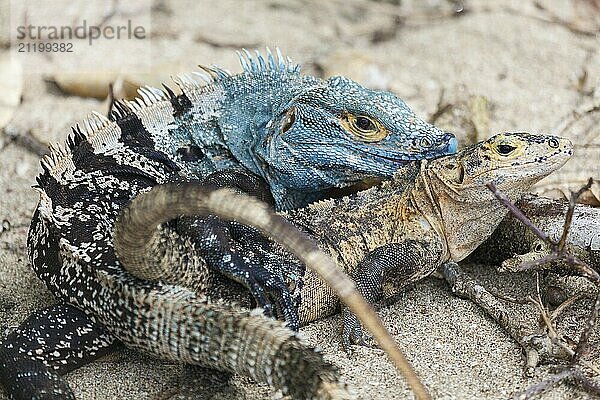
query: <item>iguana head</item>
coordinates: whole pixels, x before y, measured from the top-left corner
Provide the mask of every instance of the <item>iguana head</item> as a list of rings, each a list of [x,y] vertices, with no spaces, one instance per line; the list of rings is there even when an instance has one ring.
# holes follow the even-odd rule
[[[325,188],[346,186],[368,177],[391,177],[398,167],[408,161],[435,157],[455,153],[458,143],[453,135],[443,131],[417,117],[409,107],[398,97],[388,92],[368,89],[347,78],[337,76],[324,81],[320,81],[301,90],[288,102],[284,104],[267,126],[269,131],[258,152],[262,160],[273,171],[271,175],[285,186],[306,192],[323,190]]]
[[[424,169],[441,214],[443,233],[445,234],[451,258],[455,261],[463,259],[490,235],[507,212],[506,208],[500,204],[486,185],[491,182],[501,191],[514,201],[529,191],[532,185],[562,166],[572,156],[573,146],[568,139],[547,135],[535,135],[524,133],[506,133],[500,134],[451,156],[445,157],[426,163]]]

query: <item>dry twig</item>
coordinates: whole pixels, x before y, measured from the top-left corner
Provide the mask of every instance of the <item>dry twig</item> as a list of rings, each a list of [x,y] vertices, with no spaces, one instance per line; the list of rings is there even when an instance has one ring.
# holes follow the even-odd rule
[[[600,385],[583,373],[581,368],[584,367],[600,376],[600,369],[594,365],[581,358],[589,352],[589,337],[596,323],[600,307],[600,293],[597,294],[596,299],[579,340],[574,350],[570,344],[568,338],[563,337],[553,324],[558,312],[550,315],[543,305],[539,291],[539,279],[538,281],[537,299],[530,298],[531,302],[536,305],[544,322],[547,336],[551,341],[552,345],[560,347],[569,357],[570,363],[566,369],[516,395],[515,398],[522,399],[529,399],[563,381],[570,380],[582,389],[591,394],[600,395]],[[590,178],[587,184],[576,192],[571,192],[569,204],[561,237],[558,243],[554,241],[528,218],[500,191],[491,182],[487,187],[492,191],[498,200],[520,221],[549,246],[551,253],[537,260],[523,263],[520,270],[529,270],[543,263],[555,261],[563,261],[575,269],[578,273],[592,281],[596,286],[600,288],[600,276],[598,272],[569,252],[566,245],[577,199],[592,186],[594,180]],[[524,347],[528,356],[528,367],[531,363],[530,355],[531,350]],[[574,299],[569,299],[567,305],[572,303]],[[534,358],[540,357],[538,353]],[[560,306],[561,311],[565,307]]]

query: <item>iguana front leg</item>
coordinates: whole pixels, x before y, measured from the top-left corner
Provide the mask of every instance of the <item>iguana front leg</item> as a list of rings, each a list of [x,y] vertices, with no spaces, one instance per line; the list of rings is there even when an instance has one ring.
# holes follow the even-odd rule
[[[214,216],[203,217],[183,216],[177,220],[177,229],[179,233],[192,238],[196,246],[203,254],[208,267],[245,286],[250,292],[258,306],[262,308],[267,316],[281,315],[287,323],[290,328],[297,331],[299,327],[298,313],[295,304],[288,288],[281,278],[272,273],[263,266],[263,258],[261,254],[267,253],[270,241],[253,229],[242,226],[234,222],[224,221]],[[274,201],[267,185],[261,178],[246,171],[239,170],[224,170],[215,172],[203,180],[200,184],[218,188],[227,187],[236,189],[240,192],[248,194],[268,203],[274,206]],[[250,252],[240,246],[237,242],[239,235],[243,236],[244,241],[253,243],[254,251]]]
[[[435,269],[439,259],[439,254],[431,250],[431,246],[425,242],[410,239],[402,242],[384,245],[370,252],[357,266],[351,275],[355,282],[358,290],[368,302],[373,303],[383,298],[383,285],[385,280],[393,279],[405,285],[413,282],[427,275]],[[362,326],[355,315],[345,307],[343,313],[343,345],[347,350],[351,344],[366,345]]]
[[[256,301],[258,307],[262,308],[267,316],[276,316],[278,311],[282,314],[289,327],[294,330],[298,330],[299,326],[298,314],[293,300],[288,288],[282,280],[262,266],[262,257],[244,251],[233,238],[229,229],[229,224],[216,217],[209,216],[205,218],[183,217],[178,220],[178,231],[192,237],[198,249],[202,252],[207,265],[225,276],[245,286]],[[267,239],[260,237],[252,246],[261,247],[261,241],[266,243]]]
[[[104,327],[94,322],[84,313],[70,304],[60,303],[34,312],[14,331],[5,339],[0,347],[0,383],[14,399],[75,399],[74,395],[66,382],[60,376],[119,348],[119,342],[106,332]]]

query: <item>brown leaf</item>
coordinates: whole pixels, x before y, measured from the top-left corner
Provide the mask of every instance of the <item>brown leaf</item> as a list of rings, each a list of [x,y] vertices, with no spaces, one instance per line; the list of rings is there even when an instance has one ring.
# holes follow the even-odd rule
[[[65,92],[71,94],[84,97],[91,97],[99,99],[105,99],[108,95],[109,89],[109,85],[113,84],[115,98],[121,98],[132,99],[137,97],[137,89],[142,86],[148,85],[149,86],[160,87],[163,82],[169,84],[171,81],[170,77],[183,72],[188,72],[192,69],[184,70],[180,64],[171,64],[165,63],[153,67],[150,71],[143,73],[127,73],[123,74],[111,72],[104,72],[68,74],[58,74],[53,77],[53,81]]]
[[[113,83],[116,97],[120,97],[131,98],[135,97],[135,92],[136,88],[126,85],[121,74],[109,72],[95,72],[93,73],[71,73],[57,74],[53,76],[53,81],[66,93],[84,97],[91,97],[99,99],[103,99],[107,97],[109,92],[109,85]]]
[[[372,89],[381,89],[385,90],[389,89],[390,80],[379,61],[365,54],[365,52],[355,49],[343,49],[335,52],[317,63],[322,70],[323,76],[326,77],[337,75],[342,75],[362,84],[363,85]]]
[[[444,91],[441,95],[439,100],[437,109],[430,119],[430,122],[445,130],[455,133],[459,142],[462,146],[476,143],[489,137],[489,125],[492,107],[487,97],[480,95],[470,93],[466,87],[462,86],[457,86]]]

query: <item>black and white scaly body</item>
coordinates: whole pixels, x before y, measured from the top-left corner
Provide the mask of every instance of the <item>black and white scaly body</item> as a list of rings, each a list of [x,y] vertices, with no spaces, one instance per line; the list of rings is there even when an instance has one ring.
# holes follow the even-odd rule
[[[387,177],[406,161],[455,152],[457,145],[453,135],[441,131],[416,117],[403,101],[390,93],[369,90],[343,77],[335,77],[325,80],[299,74],[299,68],[281,56],[253,57],[246,52],[240,58],[244,71],[235,76],[217,67],[204,67],[207,86],[201,86],[188,75],[175,80],[182,93],[176,96],[170,89],[143,88],[135,101],[118,101],[108,121],[97,113],[86,119],[82,127],[75,128],[66,148],[56,147],[43,163],[45,171],[40,177],[41,201],[33,220],[29,239],[30,257],[38,274],[55,294],[66,302],[29,319],[33,323],[39,316],[40,327],[46,327],[45,318],[55,313],[54,321],[67,321],[69,304],[85,310],[90,301],[104,294],[90,281],[84,281],[77,268],[114,272],[119,270],[118,262],[111,254],[110,231],[115,214],[136,194],[157,184],[202,179],[215,172],[240,169],[251,171],[266,181],[278,208],[283,209],[300,206],[324,196],[328,188],[350,185],[366,177]],[[72,314],[77,321],[56,327],[57,332],[68,331],[75,325],[102,339],[80,347],[67,341],[59,341],[72,346],[72,353],[55,363],[48,362],[44,351],[36,357],[61,373],[80,365],[82,360],[76,361],[81,349],[91,358],[109,350],[112,340],[97,319],[87,321],[73,309]],[[282,284],[260,266],[246,266],[240,261],[232,269],[224,259],[233,254],[227,253],[208,268],[203,264],[202,269],[208,276],[212,268],[247,285],[259,301],[265,290],[274,291],[279,298],[285,295]],[[19,329],[3,344],[8,358],[20,356],[36,358],[28,349],[12,354],[20,346]],[[191,231],[197,246],[207,242]],[[293,310],[288,301],[282,309]],[[57,351],[49,344],[47,352]],[[9,368],[5,373],[20,373]]]

